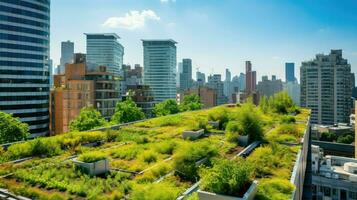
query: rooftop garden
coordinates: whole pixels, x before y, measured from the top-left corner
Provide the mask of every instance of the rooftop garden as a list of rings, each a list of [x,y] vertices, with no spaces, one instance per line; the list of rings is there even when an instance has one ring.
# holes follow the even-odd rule
[[[155,118],[125,126],[117,130],[93,131],[75,131],[65,134],[45,138],[41,138],[12,145],[6,149],[0,149],[0,188],[4,188],[15,194],[35,199],[165,199],[175,199],[180,196],[195,183],[200,182],[200,190],[215,193],[228,195],[241,196],[255,180],[258,181],[256,199],[288,199],[295,187],[289,181],[298,150],[302,147],[299,142],[303,135],[308,117],[309,111],[294,106],[284,94],[279,94],[257,106],[248,103],[241,105],[228,106],[224,105],[210,109],[186,112]],[[108,159],[109,171],[98,175],[91,175],[78,168],[74,160],[86,163],[94,163]],[[254,150],[248,157],[244,158],[236,156],[245,148],[239,142],[240,136],[248,136],[249,142],[262,141],[262,145]],[[183,132],[204,130],[204,134],[196,138],[183,139]],[[190,199],[199,199],[199,194],[195,192],[186,197]],[[25,159],[20,162],[12,162],[18,159]]]

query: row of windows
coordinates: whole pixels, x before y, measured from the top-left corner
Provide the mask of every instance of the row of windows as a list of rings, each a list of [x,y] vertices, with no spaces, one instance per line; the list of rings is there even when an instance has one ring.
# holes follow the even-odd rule
[[[2,79],[4,78],[0,79],[0,83],[12,84],[13,83],[19,83],[36,84],[49,84],[49,80],[48,79],[44,80],[38,79]]]
[[[0,74],[17,75],[33,75],[48,76],[49,74],[49,72],[45,71],[31,71],[15,70],[1,70],[0,68]],[[0,91],[2,91],[1,89]]]
[[[49,44],[48,40],[36,38],[26,36],[22,36],[9,34],[0,33],[0,39],[7,40],[20,41],[34,43],[40,44],[47,45]]]
[[[0,11],[15,14],[26,16],[32,17],[45,20],[49,20],[49,17],[46,15],[30,11],[16,8],[8,7],[9,6],[4,6],[0,5]]]
[[[43,52],[47,51],[47,48],[42,47],[38,47],[25,45],[14,44],[6,43],[0,43],[0,47],[2,48],[13,49],[19,50],[36,51]]]
[[[33,100],[48,100],[49,98],[49,96],[47,95],[45,96],[2,96],[0,97],[0,101],[16,101]]]
[[[3,15],[0,15],[0,19],[1,21],[5,21],[9,22],[22,24],[34,26],[42,28],[49,29],[49,25],[45,23],[41,22],[39,22],[22,18],[15,17]]]
[[[47,112],[43,112],[27,113],[19,113],[13,114],[14,117],[25,118],[31,117],[35,117],[48,116],[49,114],[49,112],[45,111]]]
[[[44,128],[32,129],[28,131],[32,134],[37,133],[48,132],[49,128],[48,130],[48,127]]]
[[[0,87],[0,92],[48,92],[49,90],[49,88],[47,87],[38,87],[20,88],[4,87]],[[1,70],[0,73],[1,75]]]
[[[16,58],[31,59],[43,60],[47,60],[48,57],[43,55],[39,55],[29,54],[21,53],[5,52],[0,52],[0,57]]]
[[[47,7],[36,4],[31,3],[19,0],[1,0],[2,2],[12,4],[21,6],[30,8],[46,12],[49,12],[49,9]],[[36,0],[41,3],[49,4],[50,3],[44,0],[40,0],[42,1]]]
[[[25,62],[9,61],[0,61],[0,66],[10,66],[27,67],[33,67],[42,68],[46,65],[43,63],[39,63]]]
[[[3,24],[0,24],[0,29],[3,30],[9,31],[20,32],[24,33],[40,35],[49,37],[49,33],[45,31],[38,30],[27,28],[16,26],[7,25]]]
[[[49,104],[26,104],[22,105],[0,105],[0,110],[11,110],[28,109],[34,109],[49,108]]]

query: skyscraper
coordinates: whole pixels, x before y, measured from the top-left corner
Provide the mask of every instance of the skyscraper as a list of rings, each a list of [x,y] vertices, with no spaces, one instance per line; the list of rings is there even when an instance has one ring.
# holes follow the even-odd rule
[[[87,63],[95,64],[95,66],[106,66],[109,73],[113,73],[120,76],[120,70],[123,64],[124,47],[117,41],[121,38],[117,34],[113,33],[91,34],[87,33],[86,35],[87,55],[86,60],[87,58]]]
[[[252,71],[252,65],[250,61],[246,61],[246,91],[248,95],[255,91],[256,89],[256,71]]]
[[[224,85],[221,79],[221,75],[219,74],[216,74],[208,76],[207,88],[208,87],[212,89],[216,90],[217,98],[217,103],[215,104],[220,105],[226,103],[227,103],[228,99],[224,96]]]
[[[295,80],[295,64],[293,63],[285,63],[285,74],[286,82],[294,82]]]
[[[206,78],[204,73],[197,71],[196,73],[196,77],[197,85],[199,86],[203,86],[206,82]]]
[[[74,43],[70,41],[66,41],[61,43],[61,55],[59,69],[59,74],[63,74],[64,73],[65,65],[68,63],[72,63],[74,54]]]
[[[152,89],[155,103],[161,102],[167,99],[176,99],[176,64],[177,60],[176,55],[176,41],[169,39],[171,40],[142,40],[143,44],[144,59],[144,84],[149,86]]]
[[[232,98],[232,83],[231,81],[232,79],[230,70],[227,68],[225,72],[226,78],[225,76],[224,87],[224,94],[230,101]]]
[[[246,75],[244,73],[240,73],[239,78],[239,89],[240,91],[244,91],[246,88]]]
[[[180,74],[180,90],[182,91],[186,90],[191,87],[192,87],[192,60],[190,59],[183,59],[182,62],[182,72]]]
[[[301,106],[310,108],[312,112],[311,115],[311,122],[317,124],[327,124],[344,123],[349,121],[351,97],[351,67],[347,60],[342,57],[342,50],[331,50],[330,55],[317,54],[315,59],[311,61],[303,62],[300,70],[301,76]]]
[[[0,1],[1,12],[0,25],[0,36],[1,40],[0,49],[0,110],[9,113],[13,113],[13,117],[19,117],[21,121],[29,124],[31,137],[48,134],[49,128],[49,53],[50,17],[50,0],[36,1],[7,1]]]

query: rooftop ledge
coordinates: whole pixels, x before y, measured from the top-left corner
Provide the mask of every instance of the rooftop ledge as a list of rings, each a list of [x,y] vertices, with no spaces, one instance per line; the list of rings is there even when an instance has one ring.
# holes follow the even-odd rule
[[[6,150],[0,150],[0,188],[9,193],[36,199],[43,197],[51,197],[59,199],[78,198],[97,198],[101,197],[139,199],[143,196],[149,196],[153,199],[159,199],[164,196],[169,199],[198,199],[197,191],[200,186],[200,168],[211,168],[216,159],[224,159],[242,162],[240,157],[254,166],[255,173],[251,180],[258,180],[257,198],[278,195],[287,199],[299,199],[302,195],[302,184],[306,168],[307,150],[309,142],[309,110],[300,109],[301,113],[290,117],[295,119],[289,123],[284,120],[289,116],[273,113],[264,113],[257,107],[249,108],[258,114],[264,135],[261,145],[248,146],[248,153],[241,153],[245,148],[238,145],[236,141],[231,139],[227,129],[221,129],[217,126],[213,127],[207,121],[227,120],[224,126],[234,126],[234,122],[238,122],[246,106],[233,107],[221,106],[210,109],[188,112],[110,127],[106,127],[86,132],[74,132],[10,145]],[[94,176],[84,173],[76,168],[72,160],[80,155],[88,152],[103,155],[108,159],[110,172],[102,175]],[[189,140],[182,137],[182,132],[204,129],[204,134],[195,140]]]

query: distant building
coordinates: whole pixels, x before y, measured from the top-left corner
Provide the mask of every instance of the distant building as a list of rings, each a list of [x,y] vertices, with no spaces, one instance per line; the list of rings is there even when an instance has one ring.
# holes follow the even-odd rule
[[[330,200],[335,199],[341,200],[343,199],[348,200],[357,199],[357,161],[356,159],[344,157],[327,155],[325,156],[322,149],[318,146],[312,145],[311,151],[312,153],[311,159],[312,165],[312,199]]]
[[[123,64],[124,48],[117,40],[121,38],[117,34],[113,33],[101,33],[97,34],[93,33],[86,33],[86,39],[87,59],[87,63],[91,63],[96,65],[93,67],[100,66],[107,66],[108,72],[117,75],[117,76],[121,74],[120,70]]]
[[[256,92],[256,71],[252,71],[252,65],[250,61],[246,61],[246,89],[245,91],[249,94],[254,92],[255,90]]]
[[[86,106],[94,106],[107,120],[114,114],[116,104],[119,100],[119,91],[118,93],[119,82],[113,74],[106,72],[106,67],[102,66],[98,66],[96,71],[91,72],[87,71],[86,63],[81,62],[70,64],[66,64],[64,74],[54,75],[54,87],[51,92],[50,103],[50,113],[51,117],[50,122],[51,130],[51,134],[55,134],[64,133],[69,131],[69,123],[79,114],[81,109]]]
[[[192,60],[190,59],[183,59],[182,62],[182,72],[180,74],[180,90],[182,91],[187,90],[187,89],[192,87]]]
[[[292,99],[294,103],[298,106],[300,106],[300,85],[296,82],[298,81],[293,81],[295,82],[289,82],[283,83],[283,90],[287,92],[288,94]]]
[[[246,75],[244,73],[240,73],[239,78],[239,90],[242,91],[246,90]]]
[[[68,40],[69,41],[61,42],[61,55],[59,68],[57,74],[63,74],[65,69],[65,66],[67,63],[70,64],[73,62],[74,50],[74,43]]]
[[[320,124],[326,124],[347,123],[349,122],[349,118],[351,106],[351,67],[347,60],[342,57],[342,50],[332,50],[329,55],[318,54],[315,59],[311,61],[303,62],[300,70],[301,76],[301,106],[306,107],[311,109],[311,123]]]
[[[173,40],[143,40],[144,56],[144,84],[149,86],[152,89],[155,103],[158,103],[168,99],[176,99],[176,42]]]
[[[145,85],[128,85],[127,88],[130,93],[128,94],[137,105],[139,107],[140,107],[147,117],[152,117],[153,115],[153,111],[152,113],[155,104],[154,103],[154,98],[151,90],[149,86]]]
[[[226,69],[225,74],[226,76],[224,82],[224,94],[227,98],[228,96],[229,101],[232,102],[232,92],[233,94],[232,87],[232,80],[231,73],[229,69]]]
[[[272,76],[272,79],[270,80],[269,81],[268,76],[263,76],[261,81],[258,82],[257,89],[262,97],[263,96],[269,97],[275,94],[276,93],[281,92],[283,89],[283,85],[281,80],[280,79],[278,80],[277,81],[276,76]]]
[[[178,62],[177,70],[176,77],[177,81],[176,79],[176,85],[179,90],[180,87],[180,74],[182,73],[183,69],[182,62]]]
[[[295,77],[295,63],[285,63],[285,74],[286,82],[295,82],[296,78]]]
[[[216,90],[217,94],[217,103],[215,104],[219,105],[224,104],[228,102],[228,100],[226,96],[225,97],[223,92],[224,88],[224,85],[221,79],[221,75],[219,74],[213,74],[215,75],[210,75],[208,78],[207,87],[211,88],[212,89]]]
[[[204,86],[206,82],[206,78],[204,73],[197,71],[196,74],[196,82],[198,86]]]
[[[195,94],[199,96],[203,105],[203,108],[208,108],[212,107],[217,106],[217,94],[216,90],[205,86],[200,86],[193,88],[189,88],[188,90],[184,91],[180,94],[180,97],[179,102],[182,102],[184,98],[186,95]]]

